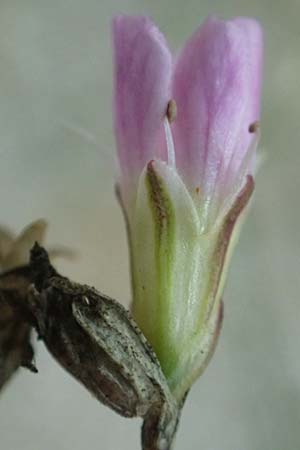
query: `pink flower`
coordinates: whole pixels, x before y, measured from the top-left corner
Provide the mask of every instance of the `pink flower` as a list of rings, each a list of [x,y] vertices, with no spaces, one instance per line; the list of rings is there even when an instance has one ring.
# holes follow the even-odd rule
[[[119,192],[127,219],[131,254],[133,287],[133,311],[136,319],[157,353],[171,387],[181,397],[197,374],[202,371],[214,346],[220,323],[221,297],[225,274],[225,262],[235,223],[250,195],[252,187],[251,176],[255,161],[255,151],[258,139],[257,122],[259,118],[262,63],[262,34],[260,26],[255,20],[240,17],[227,22],[211,17],[193,34],[177,57],[173,58],[161,33],[151,21],[144,17],[119,16],[115,18],[113,25],[115,56],[115,126],[120,167]],[[171,123],[170,115],[177,104],[177,115]]]
[[[168,149],[163,135],[164,121],[169,99],[176,100],[178,115],[172,126],[176,169],[191,193],[197,192],[203,204],[213,200],[224,201],[241,176],[252,172],[255,138],[249,131],[249,126],[259,119],[262,58],[262,35],[260,25],[252,19],[240,18],[225,22],[211,17],[196,31],[174,61],[163,36],[152,22],[144,17],[119,16],[115,18],[113,27],[115,52],[115,125],[121,173],[121,185],[126,189],[135,184],[146,164],[154,159],[168,162]]]

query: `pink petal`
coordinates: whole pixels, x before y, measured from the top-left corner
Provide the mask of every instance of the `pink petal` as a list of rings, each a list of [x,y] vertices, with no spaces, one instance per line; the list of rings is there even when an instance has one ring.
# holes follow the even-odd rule
[[[177,104],[178,114],[173,126],[177,168],[184,178],[190,189],[199,189],[206,196],[212,197],[217,189],[222,190],[223,185],[232,184],[253,137],[249,132],[249,125],[259,118],[262,53],[262,33],[259,24],[252,19],[238,18],[227,22],[209,18],[192,36],[178,57],[173,78],[172,95]]]
[[[158,143],[163,129],[163,120],[170,96],[169,94],[172,65],[171,55],[162,34],[148,18],[140,17],[118,16],[113,20],[113,33],[115,53],[115,124],[118,153],[120,163],[122,178],[130,182],[136,182],[137,178],[148,161],[159,155],[161,147]]]

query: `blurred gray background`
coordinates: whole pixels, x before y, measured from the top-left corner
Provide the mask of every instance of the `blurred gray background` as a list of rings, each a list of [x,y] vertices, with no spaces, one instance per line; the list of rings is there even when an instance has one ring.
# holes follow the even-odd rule
[[[259,18],[265,30],[266,54],[261,146],[268,157],[257,178],[256,197],[233,261],[225,295],[225,321],[219,345],[209,368],[193,388],[184,409],[176,450],[297,450],[300,446],[300,319],[299,279],[300,115],[300,1],[242,0],[126,0],[0,0],[0,190],[1,222],[19,230],[34,218],[45,217],[50,221],[48,242],[69,245],[81,252],[77,262],[58,262],[59,269],[76,280],[92,284],[128,305],[130,296],[126,239],[122,216],[114,196],[115,152],[111,110],[112,76],[110,21],[113,14],[120,12],[150,14],[166,35],[172,48],[176,50],[208,14],[215,13],[226,18],[238,15],[249,15]],[[138,450],[140,420],[124,420],[98,403],[51,359],[41,343],[36,343],[38,376],[21,369],[0,397],[0,450]]]

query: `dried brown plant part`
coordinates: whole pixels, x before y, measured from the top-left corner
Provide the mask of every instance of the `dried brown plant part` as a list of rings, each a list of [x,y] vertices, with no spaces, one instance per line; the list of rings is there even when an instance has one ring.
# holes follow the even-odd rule
[[[29,267],[24,267],[0,275],[0,391],[20,366],[28,368],[33,372],[37,372],[33,361],[34,353],[30,342],[33,318],[28,307],[28,288],[30,284]]]
[[[5,271],[21,266],[28,264],[30,256],[30,251],[36,241],[43,245],[47,229],[47,222],[43,219],[38,219],[27,226],[14,241],[11,246],[8,252],[4,257],[2,263],[2,267]]]
[[[31,326],[23,321],[22,319],[18,320],[15,317],[13,321],[8,321],[5,327],[1,327],[0,332],[0,391],[6,383],[20,366],[26,367],[33,372],[38,372],[33,362],[34,352],[30,340],[31,330]],[[1,313],[4,306],[0,305]]]
[[[0,263],[1,267],[4,271],[0,274],[0,390],[16,371],[21,366],[26,367],[35,372],[37,371],[33,363],[33,349],[30,342],[32,326],[31,323],[33,319],[28,306],[28,289],[31,284],[31,273],[29,265],[30,251],[33,245],[37,241],[41,243],[44,241],[47,228],[47,224],[44,219],[40,219],[33,222],[24,229],[17,238],[9,229],[0,226]],[[62,246],[56,246],[51,251],[51,257],[57,257],[74,258],[74,252],[69,248]]]
[[[46,251],[37,245],[32,249],[31,267],[34,284],[30,290],[30,299],[31,311],[35,318],[37,331],[49,351],[62,366],[83,385],[101,402],[125,417],[144,417],[142,437],[142,446],[144,450],[169,450],[174,438],[180,413],[179,409],[170,392],[156,355],[127,310],[119,303],[88,286],[75,283],[57,273],[50,263]]]

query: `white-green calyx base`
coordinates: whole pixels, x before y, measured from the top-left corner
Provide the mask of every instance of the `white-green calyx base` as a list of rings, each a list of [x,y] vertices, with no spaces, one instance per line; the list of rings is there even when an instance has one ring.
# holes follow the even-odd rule
[[[160,161],[150,161],[140,178],[134,212],[129,221],[128,226],[131,256],[133,293],[133,315],[145,335],[155,350],[174,396],[180,401],[195,380],[204,369],[215,347],[222,320],[222,294],[228,263],[238,227],[239,218],[251,195],[253,188],[253,179],[249,175],[244,186],[237,195],[231,207],[211,229],[205,232],[201,226],[201,211],[174,168]]]

